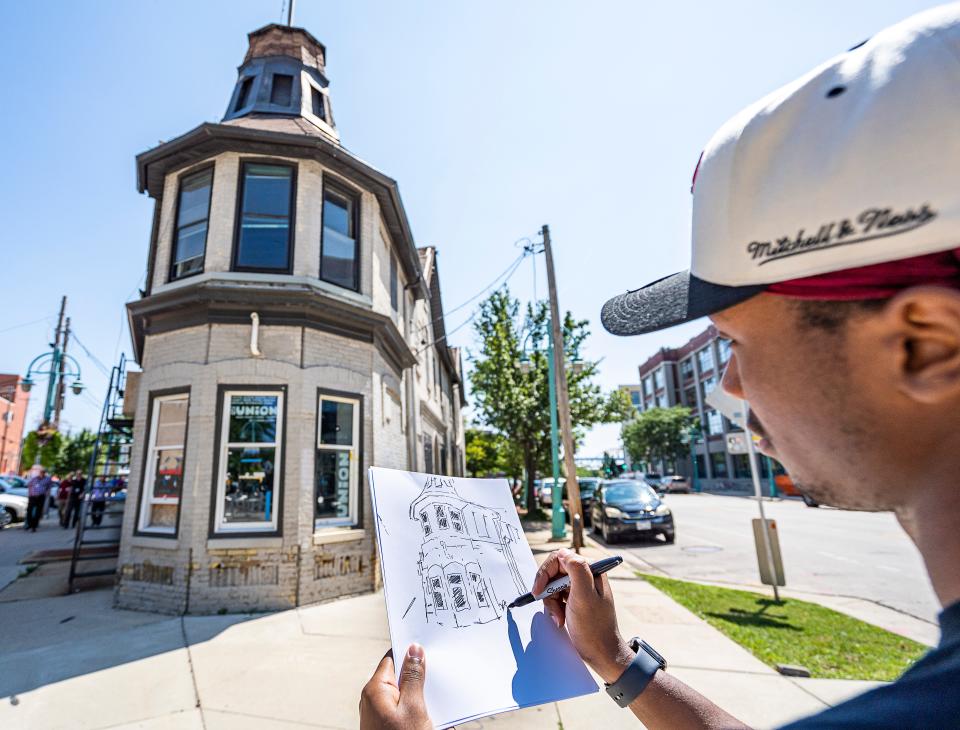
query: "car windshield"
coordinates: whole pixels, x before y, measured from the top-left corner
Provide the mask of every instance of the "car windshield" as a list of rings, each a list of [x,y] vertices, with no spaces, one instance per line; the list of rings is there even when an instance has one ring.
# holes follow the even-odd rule
[[[649,473],[645,475],[645,478],[649,480],[658,480],[662,479],[661,475],[654,473]]]
[[[649,486],[636,482],[627,481],[608,483],[604,488],[604,500],[610,502],[629,502],[634,501],[647,503],[651,503],[657,500],[656,495]]]

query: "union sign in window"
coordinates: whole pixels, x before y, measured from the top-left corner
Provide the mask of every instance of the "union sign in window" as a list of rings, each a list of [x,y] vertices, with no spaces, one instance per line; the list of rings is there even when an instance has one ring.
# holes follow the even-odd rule
[[[221,427],[216,523],[218,532],[276,531],[278,522],[280,458],[281,454],[283,393],[276,391],[227,391],[224,395],[223,419]]]
[[[319,396],[318,407],[318,437],[316,453],[315,518],[315,527],[352,526],[357,523],[359,478],[359,437],[361,410],[359,399],[324,394]]]

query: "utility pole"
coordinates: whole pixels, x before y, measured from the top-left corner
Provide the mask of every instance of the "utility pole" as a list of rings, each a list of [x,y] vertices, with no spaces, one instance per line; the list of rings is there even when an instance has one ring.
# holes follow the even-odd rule
[[[553,338],[553,357],[560,425],[564,454],[564,463],[566,471],[566,486],[568,495],[573,531],[573,548],[578,551],[583,545],[582,527],[583,519],[579,488],[574,457],[574,443],[569,402],[569,394],[565,368],[565,345],[563,337],[549,229],[545,223],[541,230],[546,261],[551,317],[551,326]],[[558,500],[563,492],[556,483],[554,489],[554,500]]]
[[[53,422],[54,428],[59,429],[59,421],[62,408],[63,408],[65,395],[65,385],[64,380],[67,350],[70,334],[70,318],[67,316],[65,328],[63,334],[63,340],[60,359],[57,374],[56,398],[54,406],[54,413]]]
[[[61,340],[64,328],[65,309],[67,297],[64,295],[62,298],[55,338],[53,345],[53,360],[51,370],[51,376],[48,381],[48,387],[43,420],[44,427],[51,425],[51,413],[55,395],[58,394],[58,384],[62,376]],[[60,376],[54,378],[54,373]]]

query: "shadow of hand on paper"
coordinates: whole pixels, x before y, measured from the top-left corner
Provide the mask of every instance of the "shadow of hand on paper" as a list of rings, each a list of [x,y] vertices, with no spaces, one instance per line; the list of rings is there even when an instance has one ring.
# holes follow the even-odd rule
[[[558,661],[556,650],[556,643],[548,640],[553,635],[561,632],[546,614],[541,611],[533,616],[530,632],[530,640],[525,649],[512,611],[507,611],[509,641],[517,666],[512,682],[512,696],[519,706],[523,707],[542,703],[555,698],[558,689],[569,682],[567,669],[562,661]]]

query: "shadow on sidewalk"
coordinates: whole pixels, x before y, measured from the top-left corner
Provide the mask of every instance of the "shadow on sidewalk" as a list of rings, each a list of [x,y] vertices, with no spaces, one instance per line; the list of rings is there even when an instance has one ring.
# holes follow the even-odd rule
[[[112,608],[113,590],[104,589],[66,596],[11,602],[0,604],[0,691],[0,697],[5,698],[29,692],[47,685],[186,648],[186,630],[181,617],[121,610]],[[208,641],[232,626],[265,614],[217,616],[189,616],[189,644],[193,645]]]

